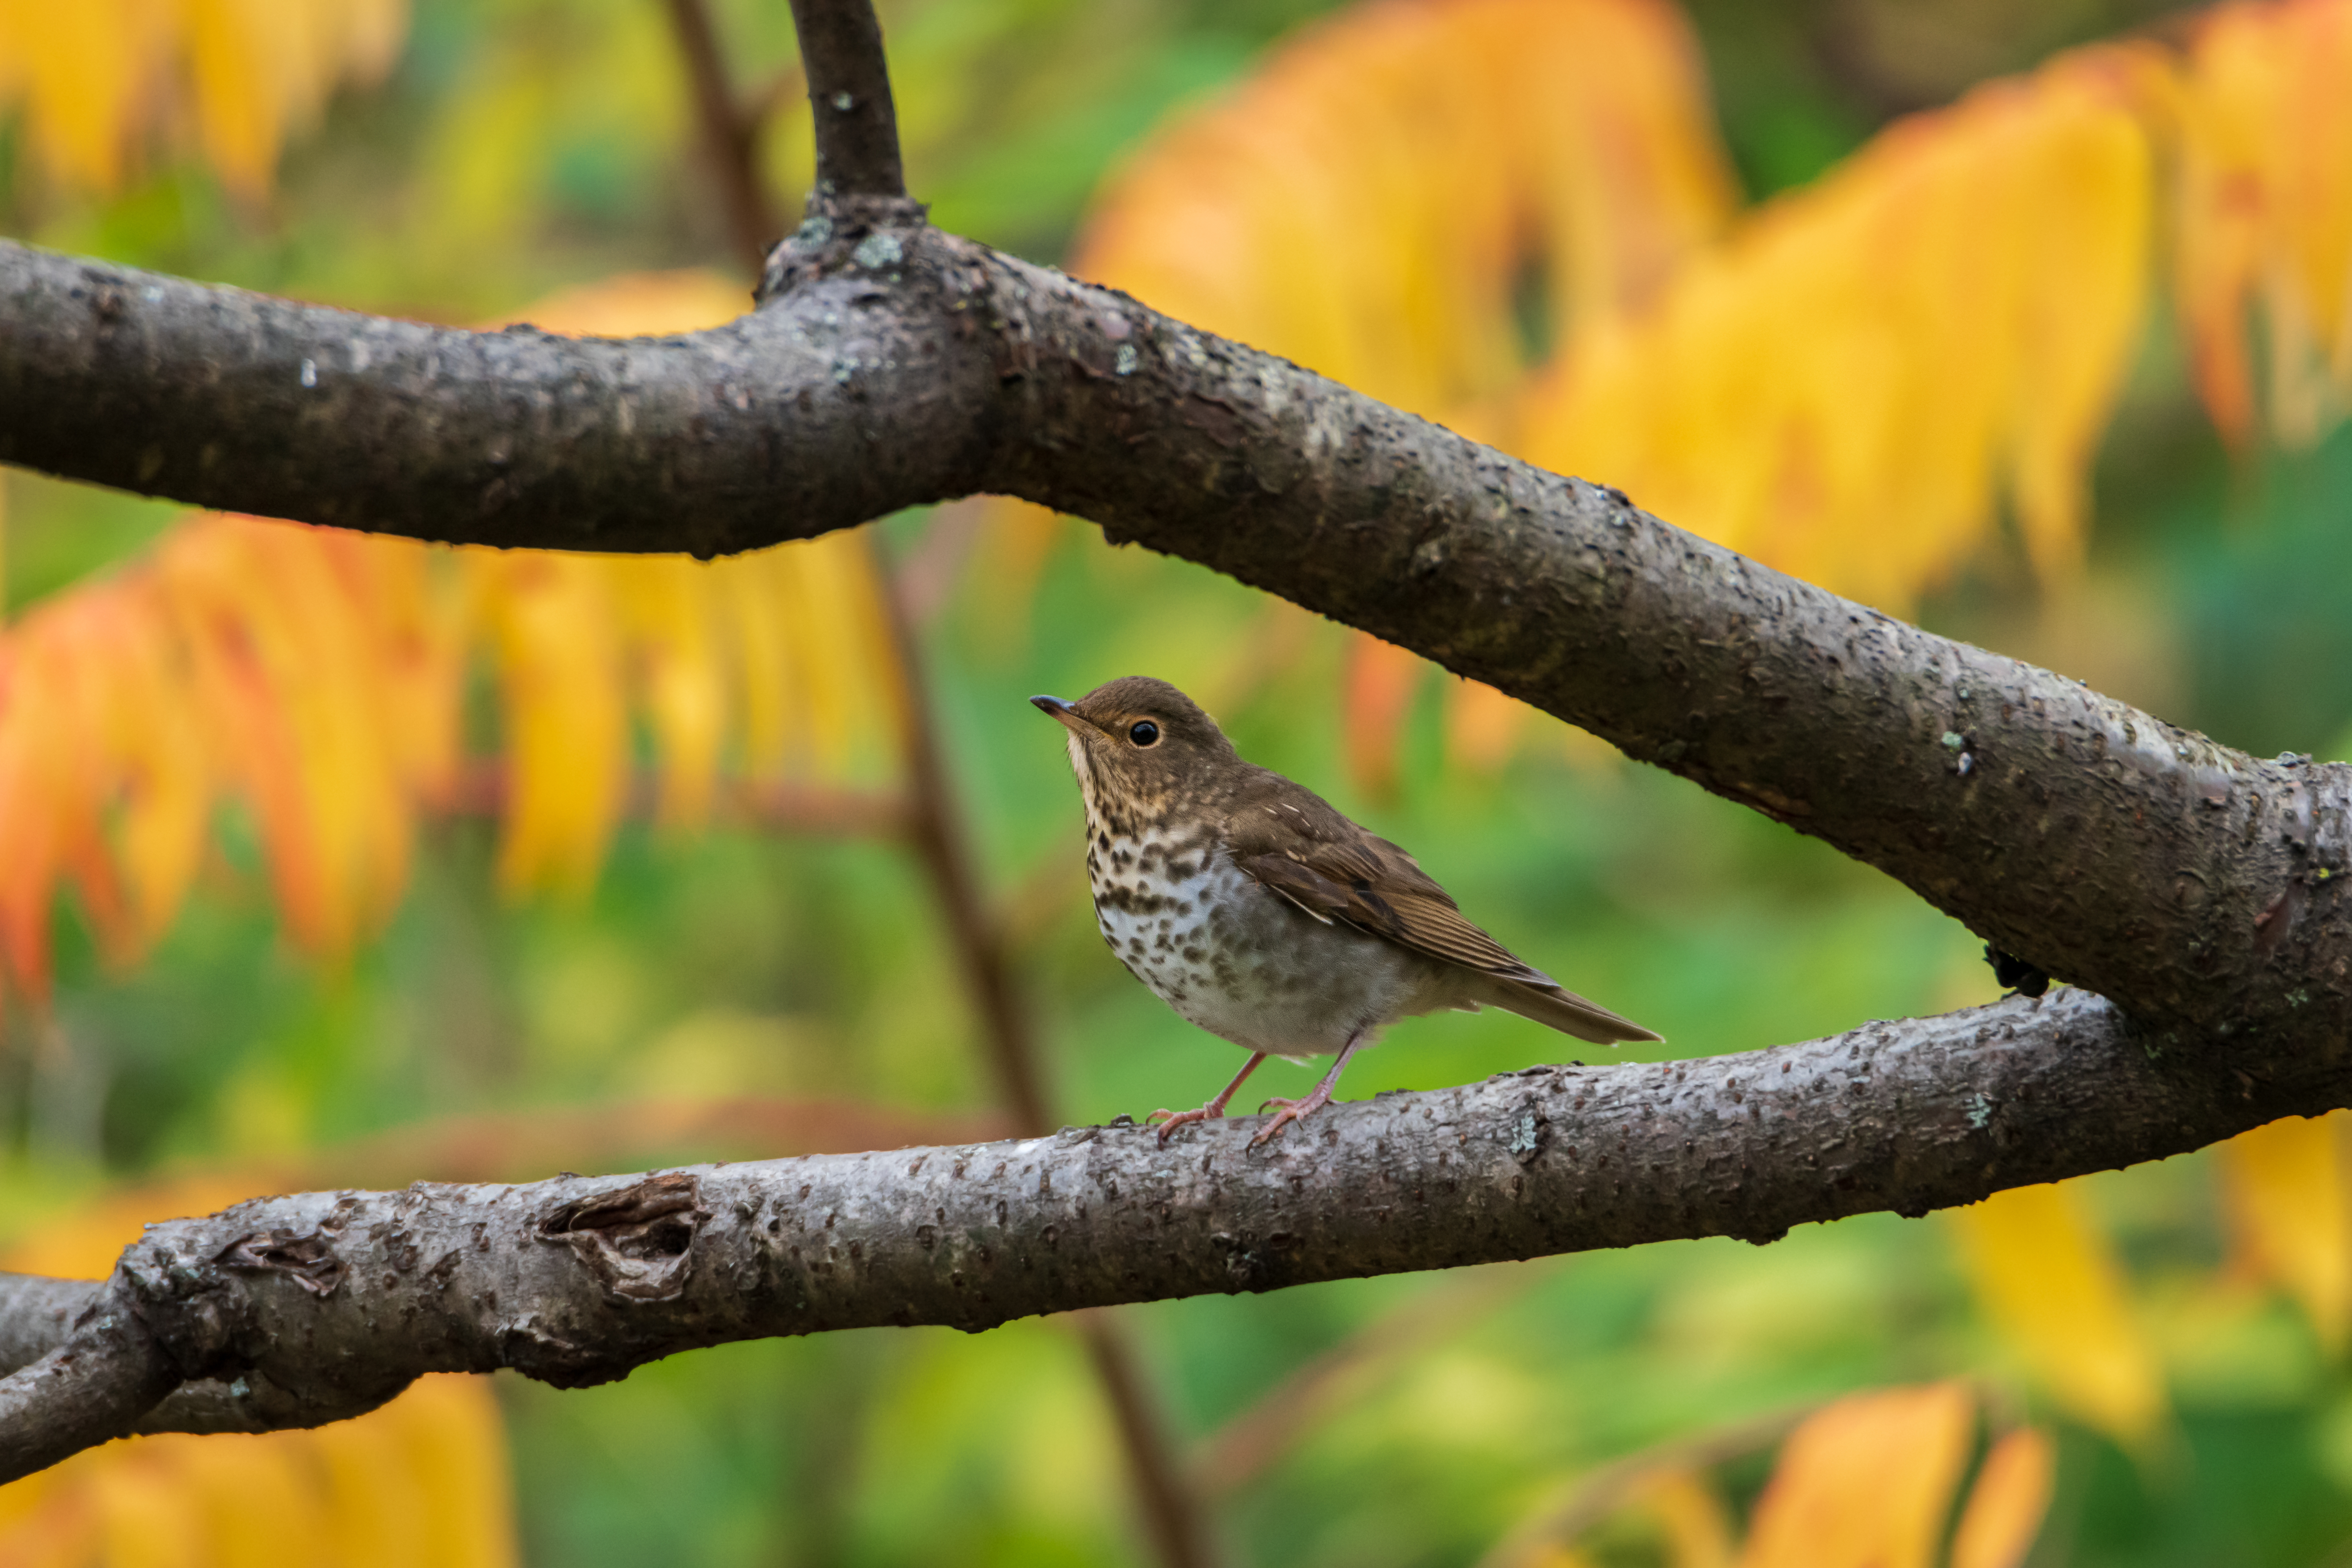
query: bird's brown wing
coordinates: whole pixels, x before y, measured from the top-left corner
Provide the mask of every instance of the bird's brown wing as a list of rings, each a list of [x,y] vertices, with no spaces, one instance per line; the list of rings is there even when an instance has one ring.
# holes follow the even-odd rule
[[[1343,923],[1414,952],[1460,966],[1485,983],[1473,987],[1476,998],[1584,1038],[1599,1041],[1656,1039],[1652,1032],[1567,991],[1540,971],[1520,960],[1461,914],[1454,901],[1401,847],[1367,832],[1313,795],[1268,774],[1281,788],[1239,801],[1225,824],[1225,847],[1244,874],[1320,921]]]

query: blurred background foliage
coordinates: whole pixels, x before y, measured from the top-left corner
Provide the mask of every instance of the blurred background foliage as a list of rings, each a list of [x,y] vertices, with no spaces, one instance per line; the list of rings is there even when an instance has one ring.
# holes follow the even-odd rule
[[[1095,1121],[1205,1093],[1235,1064],[1110,963],[1087,919],[1062,749],[1020,699],[1150,670],[1194,690],[1243,746],[1408,845],[1510,943],[1700,1057],[1990,999],[1998,991],[1970,937],[1880,875],[1368,638],[1026,509],[970,503],[712,567],[455,552],[295,532],[8,472],[0,496],[0,1221],[8,1267],[96,1274],[143,1218],[320,1184],[498,1178],[971,1137],[1008,1125],[993,1033],[964,987],[971,931],[943,912],[936,858],[907,851],[925,787],[901,729],[923,714],[1059,1118]],[[2332,422],[2347,376],[2352,132],[2316,81],[2352,58],[2352,7],[2241,6],[2212,19],[2137,0],[1482,0],[1337,7],[1314,0],[904,0],[884,5],[913,186],[943,226],[1089,275],[1643,500],[1680,522],[2261,752],[2352,745],[2352,662],[2329,590],[2352,562],[2352,438]],[[2329,1563],[2352,1544],[2352,1243],[2343,1130],[2333,1118],[1922,1223],[1868,1215],[1757,1247],[1717,1241],[1121,1311],[1192,1506],[1231,1563],[1656,1564],[2032,1563]],[[725,318],[748,282],[660,0],[230,0],[186,6],[0,0],[0,232],[58,248],[380,312],[586,331],[670,331]],[[879,1331],[703,1352],[587,1393],[440,1379],[364,1421],[310,1436],[114,1445],[0,1493],[0,1554],[29,1563],[447,1561],[785,1564],[1153,1561],[1087,1327],[1055,1320],[978,1335]],[[812,158],[785,7],[715,0],[709,11],[775,212],[795,211]],[[1452,1084],[1559,1056],[1559,1039],[1513,1018],[1415,1020],[1352,1070],[1348,1093]],[[1804,361],[1854,299],[1881,311],[1826,371]],[[1897,403],[1906,416],[1818,469],[1802,467]],[[887,574],[916,637],[891,637]]]

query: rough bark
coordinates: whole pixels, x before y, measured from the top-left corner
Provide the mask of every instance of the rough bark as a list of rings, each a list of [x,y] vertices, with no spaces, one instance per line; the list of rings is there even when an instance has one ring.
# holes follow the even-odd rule
[[[400,1193],[331,1192],[256,1200],[211,1217],[156,1225],[125,1254],[112,1285],[87,1287],[110,1311],[14,1335],[18,1355],[57,1343],[47,1358],[0,1381],[0,1479],[56,1458],[60,1361],[129,1366],[113,1383],[73,1391],[77,1434],[128,1431],[179,1378],[210,1379],[246,1424],[308,1425],[372,1407],[419,1373],[511,1368],[566,1387],[607,1381],[657,1357],[727,1341],[883,1324],[944,1324],[971,1331],[1032,1314],[1722,1234],[1767,1242],[1794,1225],[1879,1209],[1908,1213],[2201,1145],[2345,1088],[2339,1074],[2283,1085],[2206,1071],[2197,1054],[2158,1050],[2104,999],[2074,990],[1710,1061],[1608,1068],[1542,1067],[1461,1088],[1338,1105],[1265,1149],[1248,1147],[1257,1117],[1184,1129],[1164,1149],[1146,1127],[1070,1128],[1050,1138],[698,1167],[639,1177],[572,1177],[512,1186],[418,1184]],[[189,1422],[225,1425],[217,1394]],[[170,1372],[138,1375],[140,1346]]]
[[[922,226],[906,203],[844,201],[775,252],[765,307],[727,327],[682,338],[605,342],[425,329],[0,246],[0,459],[219,506],[433,538],[573,548],[737,551],[977,490],[1006,491],[1097,520],[1108,534],[1206,563],[1477,677],[1886,870],[2006,950],[2118,1000],[2162,1031],[2294,1037],[2308,1049],[2339,1051],[2352,996],[2337,879],[2347,865],[2345,770],[2255,761],[2021,662],[1937,637],[1739,557],[1641,512],[1615,492],[1538,470],[1276,359],[1166,320],[1133,301]]]

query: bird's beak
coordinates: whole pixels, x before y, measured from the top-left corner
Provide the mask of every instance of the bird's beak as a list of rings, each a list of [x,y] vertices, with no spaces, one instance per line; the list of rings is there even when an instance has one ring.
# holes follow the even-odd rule
[[[1036,695],[1029,699],[1034,706],[1055,719],[1075,733],[1084,734],[1096,728],[1077,712],[1073,705],[1064,700],[1049,695]]]

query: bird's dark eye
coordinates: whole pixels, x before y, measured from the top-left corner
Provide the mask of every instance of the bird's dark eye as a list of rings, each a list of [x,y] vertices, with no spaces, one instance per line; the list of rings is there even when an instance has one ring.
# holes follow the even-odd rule
[[[1160,736],[1159,727],[1151,721],[1141,721],[1132,725],[1128,732],[1131,742],[1138,747],[1148,747],[1153,745]]]

